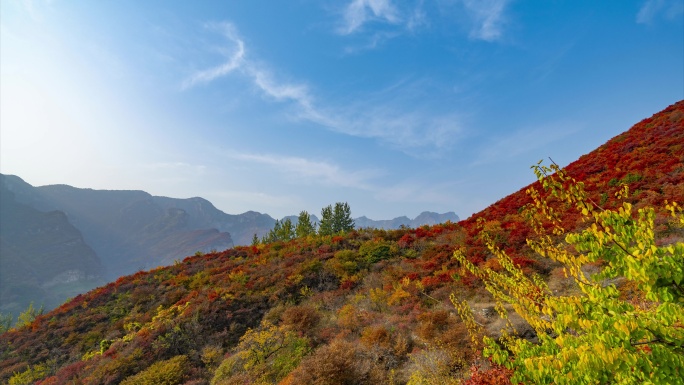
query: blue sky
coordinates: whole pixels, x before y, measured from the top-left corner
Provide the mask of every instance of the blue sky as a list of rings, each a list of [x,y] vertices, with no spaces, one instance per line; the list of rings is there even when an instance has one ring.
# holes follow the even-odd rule
[[[455,211],[462,219],[533,181],[529,166],[548,156],[563,166],[652,114],[684,98],[684,3],[680,0],[561,1],[461,0],[405,1],[383,0],[309,1],[126,1],[2,0],[0,11],[0,172],[17,175],[34,185],[61,183],[96,189],[141,189],[156,195],[207,198],[223,211],[234,214],[253,210],[280,217],[304,210],[318,214],[322,206],[347,200],[354,216],[386,219],[402,215],[413,217],[423,211]]]

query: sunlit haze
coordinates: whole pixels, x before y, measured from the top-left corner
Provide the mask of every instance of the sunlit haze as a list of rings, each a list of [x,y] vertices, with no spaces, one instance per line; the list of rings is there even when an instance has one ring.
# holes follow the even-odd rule
[[[684,98],[684,4],[681,0],[567,1],[450,0],[422,1],[362,0],[346,1],[121,1],[3,0],[0,4],[0,173],[17,175],[32,185],[61,184],[98,189],[134,189],[177,198],[202,196],[230,215],[253,210],[279,217],[305,210],[318,214],[321,207],[339,201],[349,202],[353,215],[381,219],[418,215],[421,211],[456,212],[462,219],[533,181],[529,166],[548,156],[563,166],[652,114]]]

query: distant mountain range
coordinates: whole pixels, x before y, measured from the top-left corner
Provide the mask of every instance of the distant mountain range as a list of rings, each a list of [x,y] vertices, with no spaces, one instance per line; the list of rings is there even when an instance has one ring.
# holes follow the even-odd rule
[[[373,220],[363,216],[355,219],[355,223],[356,227],[363,228],[367,227],[389,229],[397,229],[403,226],[411,228],[415,228],[426,225],[433,225],[449,221],[454,223],[460,220],[458,216],[454,212],[450,212],[439,214],[434,212],[424,211],[415,218],[411,219],[405,216],[398,217],[390,220]]]
[[[412,220],[406,216],[402,216],[387,220],[376,220],[370,219],[365,216],[354,218],[355,228],[375,228],[389,230],[398,229],[402,227],[414,228],[426,225],[433,225],[449,221],[455,223],[461,219],[453,212],[449,212],[441,214],[435,212],[425,211]],[[298,216],[292,216],[283,217],[282,220],[290,219],[295,226],[298,222]],[[316,215],[310,214],[311,220],[317,225],[320,220]]]
[[[0,174],[0,193],[2,197],[0,239],[0,264],[2,268],[0,287],[0,311],[16,313],[27,306],[31,300],[51,308],[71,296],[123,275],[172,263],[194,253],[220,250],[251,243],[254,234],[261,237],[274,227],[275,221],[271,216],[252,211],[237,215],[226,214],[202,198],[178,199],[151,195],[145,191],[83,189],[65,185],[32,186],[17,176]],[[413,227],[450,221],[455,222],[459,219],[453,212],[444,214],[425,212],[413,220],[406,217],[376,221],[364,217],[356,218],[356,227],[372,227],[394,229],[403,226]],[[50,296],[46,290],[58,284],[65,287],[58,290],[50,289]]]
[[[0,312],[18,314],[26,308],[31,301],[42,304],[48,309],[59,305],[66,299],[104,283],[103,276],[104,270],[100,260],[93,249],[86,244],[80,231],[72,225],[63,211],[54,211],[44,212],[17,201],[14,193],[5,189],[4,184],[0,194]]]

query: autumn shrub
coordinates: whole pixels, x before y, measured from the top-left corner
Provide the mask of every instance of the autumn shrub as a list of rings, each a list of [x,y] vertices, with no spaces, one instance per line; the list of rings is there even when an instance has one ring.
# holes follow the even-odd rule
[[[346,304],[340,308],[337,313],[338,323],[342,326],[350,329],[354,329],[358,328],[360,324],[360,320],[358,316],[358,309],[351,304]]]
[[[402,248],[406,248],[411,247],[415,240],[411,235],[410,233],[405,233],[397,242],[398,246]]]
[[[176,385],[184,382],[189,366],[189,361],[186,355],[180,355],[167,360],[157,362],[140,372],[123,380],[120,384],[123,385]]]
[[[285,328],[292,330],[306,336],[311,337],[315,334],[315,329],[318,325],[321,319],[321,315],[316,309],[309,305],[300,305],[292,307],[286,309],[281,316],[282,324]]]
[[[308,339],[299,337],[293,332],[264,321],[258,329],[248,329],[241,338],[234,354],[224,360],[217,369],[212,380],[212,385],[220,385],[238,383],[237,379],[245,378],[254,383],[276,383],[284,378],[298,365],[300,361],[310,350]]]
[[[451,323],[449,312],[440,309],[435,311],[428,311],[423,313],[418,316],[418,325],[416,329],[416,333],[422,340],[431,341],[436,338],[437,335],[441,334],[446,330],[452,326],[452,321]]]
[[[333,258],[329,259],[325,264],[326,268],[333,272],[337,277],[342,278],[348,277],[353,275],[357,272],[365,267],[365,262],[355,250],[340,250],[335,253]]]
[[[367,377],[370,367],[367,362],[359,359],[359,352],[355,344],[342,340],[335,340],[329,344],[322,346],[315,351],[310,355],[304,358],[300,364],[288,380],[292,385],[357,385],[369,383]]]
[[[368,264],[373,264],[391,257],[393,253],[390,243],[380,240],[372,240],[363,243],[359,249],[359,255],[361,255]]]
[[[423,350],[412,353],[410,358],[411,362],[411,374],[406,385],[456,385],[461,383],[457,376],[465,363],[457,351],[433,345]]]
[[[388,350],[391,346],[392,341],[391,334],[384,325],[373,325],[363,329],[361,335],[360,342],[367,347],[376,347]]]
[[[24,371],[15,373],[9,380],[9,385],[29,385],[35,382],[44,378],[50,374],[50,368],[48,364],[44,363],[45,364],[32,365],[34,366],[29,365]]]
[[[214,370],[220,364],[223,359],[223,349],[218,345],[207,345],[202,349],[201,354],[201,360],[204,365],[209,369]]]
[[[490,365],[485,369],[478,365],[473,365],[470,369],[470,377],[463,382],[462,385],[510,385],[511,381],[510,378],[512,374],[511,370],[499,365]]]

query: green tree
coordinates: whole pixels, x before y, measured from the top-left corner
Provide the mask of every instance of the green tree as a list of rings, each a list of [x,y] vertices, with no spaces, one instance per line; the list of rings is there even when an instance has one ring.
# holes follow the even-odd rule
[[[347,202],[337,202],[334,207],[331,205],[324,207],[321,212],[321,220],[319,226],[319,235],[330,235],[353,230],[355,224],[351,216],[351,209]]]
[[[295,230],[293,225],[291,219],[287,218],[281,222],[281,226],[276,233],[277,240],[284,241],[288,241],[293,239],[295,234]]]
[[[351,210],[349,205],[345,202],[336,202],[333,212],[333,232],[336,233],[343,232],[347,232],[353,230],[355,225],[354,221],[351,217]]]
[[[33,305],[33,302],[31,302],[26,310],[18,315],[17,322],[15,326],[18,329],[22,327],[30,325],[37,317],[43,314],[44,310],[43,306],[40,307],[40,309],[36,310]]]
[[[313,223],[309,214],[307,211],[301,211],[298,217],[298,222],[295,229],[295,235],[298,237],[304,237],[315,234],[316,231],[314,223]]]
[[[281,225],[280,221],[276,219],[275,222],[274,227],[267,234],[262,237],[262,243],[269,243],[274,242],[279,240],[278,235],[280,233],[281,229]]]
[[[319,229],[318,231],[319,235],[330,235],[334,234],[334,230],[333,223],[334,223],[333,216],[333,209],[331,204],[321,209],[321,217],[319,225]]]
[[[532,188],[527,191],[534,201],[524,210],[537,237],[528,240],[528,245],[538,254],[563,264],[566,275],[574,279],[580,292],[575,295],[554,295],[540,277],[527,277],[512,261],[511,257],[497,246],[486,232],[481,233],[483,239],[504,270],[500,272],[473,265],[462,250],[453,255],[465,268],[480,278],[497,303],[496,308],[502,318],[508,319],[504,304],[509,304],[536,332],[538,343],[516,337],[511,332],[511,322],[498,341],[484,336],[484,355],[514,371],[512,382],[548,384],[596,384],[603,383],[630,384],[638,383],[661,384],[681,383],[684,370],[684,243],[657,245],[654,236],[655,209],[643,208],[634,213],[631,204],[625,202],[618,210],[606,210],[596,205],[588,196],[582,183],[571,178],[554,164],[550,168],[539,164],[533,168],[548,195],[545,199],[540,192]],[[585,221],[584,230],[567,234],[561,223],[562,215],[558,208],[564,205],[577,212]],[[452,300],[464,321],[477,336],[478,327],[466,302],[460,302],[452,294]],[[666,208],[678,226],[684,225],[682,208],[671,202]],[[591,276],[585,274],[587,264],[600,267],[598,273]],[[621,198],[627,195],[627,186],[615,195]]]
[[[260,244],[260,241],[256,233],[254,233],[251,244],[252,246],[256,246]]]

